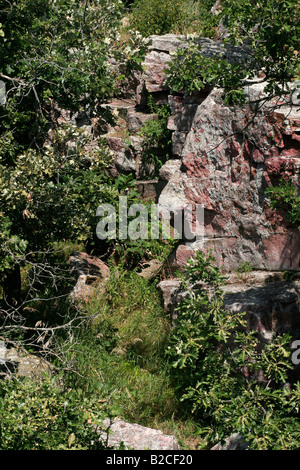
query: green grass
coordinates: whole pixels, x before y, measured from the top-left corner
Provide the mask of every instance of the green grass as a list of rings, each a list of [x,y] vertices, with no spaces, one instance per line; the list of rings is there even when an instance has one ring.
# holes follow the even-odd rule
[[[180,34],[196,33],[205,37],[215,37],[218,21],[216,16],[211,15],[210,11],[215,2],[214,0],[204,0],[193,2],[189,0],[135,0],[131,8],[129,16],[131,28],[136,29],[145,37],[155,34],[161,35],[169,33]]]
[[[85,307],[90,314],[91,322],[87,328],[82,330],[77,340],[76,353],[72,360],[78,372],[69,374],[69,387],[81,388],[87,396],[98,396],[109,403],[113,411],[117,416],[130,422],[162,430],[164,433],[173,433],[185,448],[193,447],[197,441],[194,435],[197,427],[190,416],[185,415],[176,396],[170,376],[165,356],[171,330],[170,320],[163,311],[159,294],[155,286],[155,281],[152,283],[132,272],[115,271],[104,293],[100,289]]]

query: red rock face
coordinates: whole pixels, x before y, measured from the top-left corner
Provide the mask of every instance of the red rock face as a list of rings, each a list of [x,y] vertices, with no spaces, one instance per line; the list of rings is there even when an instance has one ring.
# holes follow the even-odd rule
[[[156,103],[168,103],[172,112],[167,125],[172,132],[173,159],[165,164],[160,173],[162,181],[167,182],[158,199],[162,210],[171,208],[180,209],[186,204],[201,204],[204,209],[204,239],[197,243],[188,243],[183,240],[174,256],[174,263],[178,266],[184,265],[195,249],[207,250],[212,249],[218,264],[226,270],[235,269],[247,261],[255,269],[276,270],[299,269],[300,233],[287,222],[285,213],[271,210],[265,191],[268,186],[278,184],[281,179],[290,180],[300,188],[300,124],[299,101],[291,96],[291,107],[274,100],[256,109],[255,104],[263,94],[264,83],[245,87],[248,104],[238,107],[227,107],[222,100],[222,90],[207,88],[192,96],[182,93],[171,94],[165,83],[165,70],[171,58],[170,52],[186,46],[178,35],[152,36],[152,44],[144,62],[144,72],[134,94],[137,105],[146,104],[150,94]],[[137,134],[142,124],[151,115],[138,111],[127,100],[125,104],[114,103],[130,134],[130,147],[119,134],[106,134],[107,141],[115,156],[115,172],[134,172],[139,179],[146,171],[142,168]],[[201,38],[201,54],[224,53],[221,43]],[[228,49],[226,55],[227,59],[234,51]]]
[[[281,233],[274,233],[269,236],[263,243],[263,249],[266,259],[268,259],[269,268],[275,267],[272,269],[276,270],[279,266],[283,269],[288,266],[293,269],[299,269],[300,261],[300,241],[299,230],[291,230]]]
[[[266,106],[256,114],[250,106],[235,108],[226,107],[222,100],[222,90],[213,90],[202,103],[198,105],[182,149],[182,154],[180,201],[184,198],[188,204],[201,204],[204,208],[205,238],[201,249],[205,251],[212,248],[218,264],[226,270],[235,269],[242,263],[249,262],[254,268],[271,270],[286,269],[298,269],[300,261],[300,238],[299,231],[289,225],[285,218],[285,214],[280,214],[270,209],[265,193],[267,186],[277,184],[281,178],[292,181],[299,186],[300,163],[299,122],[295,114],[287,111],[277,115],[272,108]],[[191,248],[197,248],[197,243],[186,246],[180,246],[174,259],[178,266],[184,265],[187,257],[191,255]],[[177,98],[175,103],[177,116],[181,105],[184,109],[184,126],[188,119],[187,114],[188,108]],[[163,192],[164,201],[168,193],[174,191],[175,183],[171,177]],[[171,129],[181,132],[180,123],[177,128],[175,119],[171,119]]]

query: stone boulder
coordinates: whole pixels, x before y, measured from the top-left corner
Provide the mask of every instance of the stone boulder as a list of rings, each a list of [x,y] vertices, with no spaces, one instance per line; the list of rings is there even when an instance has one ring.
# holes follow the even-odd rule
[[[99,282],[104,283],[110,276],[110,271],[107,265],[97,257],[89,255],[83,252],[75,252],[69,257],[68,263],[71,267],[71,271],[75,273],[77,280],[76,284],[71,294],[71,298],[75,300],[83,299],[88,300],[93,291],[93,284],[99,285]]]
[[[279,334],[290,333],[293,339],[300,339],[300,279],[291,282],[285,281],[272,282],[267,284],[258,284],[248,285],[234,284],[226,286],[225,301],[225,308],[235,313],[246,312],[246,316],[249,329],[258,331],[259,335],[262,340],[269,340],[273,334]]]
[[[82,252],[74,252],[70,257],[68,261],[74,271],[79,275],[83,274],[87,276],[92,279],[101,278],[105,280],[109,277],[110,271],[108,267],[105,263],[95,256],[92,256],[86,253]]]
[[[101,438],[107,442],[108,446],[113,446],[117,449],[122,442],[126,450],[157,450],[161,451],[168,450],[180,450],[177,440],[174,436],[162,434],[162,431],[146,427],[136,424],[132,424],[122,420],[118,419],[111,421],[108,419],[103,422],[104,427],[108,428],[108,433],[102,431],[100,434]]]
[[[22,377],[28,377],[32,379],[40,378],[43,373],[51,373],[53,367],[45,360],[37,356],[27,353],[25,354],[23,350],[19,350],[15,347],[10,347],[6,342],[1,340],[0,343],[0,378],[8,378],[12,374]]]
[[[138,275],[144,278],[149,280],[155,278],[161,271],[163,267],[163,263],[161,260],[157,259],[153,259],[144,263],[140,272],[138,272]]]
[[[209,450],[215,451],[218,450],[245,450],[248,448],[249,444],[244,440],[243,436],[239,433],[235,433],[233,434],[227,438],[226,438],[224,443],[219,442]]]

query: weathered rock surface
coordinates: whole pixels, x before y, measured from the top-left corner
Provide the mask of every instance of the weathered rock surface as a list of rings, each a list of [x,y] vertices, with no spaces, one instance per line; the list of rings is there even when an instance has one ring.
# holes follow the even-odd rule
[[[262,106],[256,107],[257,100],[264,98],[264,83],[248,84],[245,88],[247,102],[244,106],[230,107],[225,105],[222,98],[222,90],[209,87],[191,96],[184,92],[172,94],[165,82],[167,65],[176,49],[188,47],[184,36],[168,35],[151,37],[152,42],[144,61],[144,71],[134,75],[134,79],[122,98],[114,99],[102,107],[110,110],[116,122],[100,132],[113,154],[113,163],[109,171],[114,176],[131,173],[141,183],[136,186],[145,199],[154,198],[163,212],[168,213],[171,209],[180,210],[188,204],[201,205],[204,210],[204,236],[198,244],[183,239],[170,258],[170,263],[179,268],[183,266],[195,249],[206,251],[212,249],[218,265],[229,272],[238,268],[241,263],[247,262],[255,269],[276,270],[298,270],[300,261],[300,232],[289,224],[285,213],[271,210],[265,190],[268,186],[278,184],[281,178],[290,179],[300,188],[300,121],[299,100],[294,92],[285,102],[267,102]],[[160,181],[146,183],[153,175],[154,166],[143,158],[143,140],[139,133],[142,126],[148,119],[157,119],[156,114],[150,114],[146,105],[150,94],[155,103],[168,103],[172,112],[167,125],[172,132],[172,158],[160,170]],[[247,51],[212,39],[201,38],[197,41],[200,54],[207,56],[218,54],[229,61],[247,61]],[[85,120],[78,117],[78,126]]]
[[[135,134],[139,132],[142,128],[145,123],[151,120],[156,120],[158,115],[154,114],[149,114],[133,110],[128,113],[128,129],[131,134]]]
[[[142,153],[143,141],[143,137],[139,134],[143,127],[147,122],[159,118],[156,114],[150,113],[146,106],[139,107],[138,100],[123,98],[117,98],[101,106],[102,108],[109,111],[113,117],[114,122],[110,125],[105,125],[100,131],[101,138],[105,141],[112,154],[112,162],[106,171],[114,178],[120,174],[133,174],[136,179],[141,179],[151,176],[154,170],[153,163],[144,161]],[[145,97],[145,104],[148,102]]]
[[[224,443],[219,443],[212,447],[210,450],[215,450],[213,451],[220,450],[246,450],[248,446],[243,437],[240,433],[235,433],[226,439]]]
[[[75,286],[71,294],[71,298],[75,300],[83,299],[87,300],[93,291],[93,284],[98,281],[105,282],[109,278],[110,274],[110,270],[108,266],[102,261],[98,258],[94,256],[89,255],[83,252],[74,252],[69,258],[68,262],[77,277],[77,281]]]
[[[126,450],[179,450],[180,448],[176,438],[173,436],[163,434],[162,431],[141,426],[137,424],[133,424],[117,419],[112,422],[108,419],[103,422],[105,427],[109,428],[108,438],[107,442],[109,446],[113,446],[117,449],[122,442]],[[106,441],[106,433],[102,433],[101,436]]]
[[[166,184],[164,181],[160,180],[138,180],[136,183],[136,187],[140,195],[142,200],[149,200],[154,202],[157,203],[160,195],[162,191]]]
[[[240,263],[247,262],[257,269],[278,270],[299,269],[300,257],[300,233],[287,222],[286,214],[270,210],[265,191],[269,185],[276,185],[281,178],[290,179],[300,187],[300,115],[297,97],[293,97],[291,106],[273,101],[257,109],[255,104],[263,95],[264,83],[250,84],[244,87],[248,102],[242,107],[227,107],[222,100],[222,90],[208,88],[190,97],[184,92],[172,95],[165,83],[165,72],[172,53],[178,49],[186,47],[185,36],[169,35],[151,37],[152,42],[144,62],[145,70],[138,89],[145,95],[141,99],[145,102],[149,93],[158,102],[168,102],[171,110],[168,126],[172,133],[173,159],[165,164],[160,173],[160,178],[167,182],[158,199],[162,212],[171,208],[180,209],[188,204],[202,205],[204,209],[204,238],[199,246],[205,251],[213,250],[218,265],[229,271],[238,267]],[[200,38],[198,44],[200,53],[207,56],[218,54],[230,61],[247,61],[246,49],[237,48],[206,38]],[[170,260],[175,266],[181,267],[198,245],[183,241]],[[129,114],[140,115],[131,109]]]
[[[87,275],[91,278],[96,278],[100,277],[104,279],[108,278],[110,274],[110,271],[108,267],[105,263],[95,256],[88,255],[87,253],[81,252],[74,252],[70,257],[68,261],[74,271],[76,271],[78,275],[83,274]]]
[[[141,270],[138,274],[142,277],[146,279],[152,279],[156,277],[162,269],[163,265],[163,261],[156,259],[152,259],[145,263],[144,264]]]
[[[179,209],[188,204],[201,205],[204,209],[204,251],[212,249],[219,265],[227,270],[236,269],[241,262],[248,262],[255,268],[272,270],[285,269],[299,269],[300,257],[300,232],[288,224],[285,214],[270,210],[264,190],[271,184],[277,184],[281,178],[290,179],[299,187],[300,161],[299,128],[300,122],[300,113],[292,112],[288,114],[283,110],[273,110],[269,105],[254,114],[251,103],[242,108],[229,108],[222,102],[222,91],[214,89],[204,101],[191,111],[193,116],[191,128],[182,144],[180,173],[174,169],[174,175],[168,178],[168,183],[162,192],[159,201],[162,209],[171,205]],[[248,94],[260,95],[260,89],[253,85]],[[180,268],[181,261],[176,254],[175,261]],[[197,249],[197,245],[190,244],[187,249]],[[187,132],[186,120],[183,113],[184,124],[183,129]],[[179,124],[176,132],[181,132],[180,121]],[[171,128],[175,128],[173,118]]]
[[[267,272],[260,272],[256,273],[241,274],[239,278],[236,274],[230,278],[223,289],[224,293],[224,308],[236,313],[245,312],[246,316],[248,329],[257,331],[262,342],[267,341],[275,334],[290,333],[293,340],[300,339],[300,281],[299,277],[291,281],[284,281],[280,273],[271,275]],[[170,314],[173,324],[179,314],[174,310],[186,296],[188,291],[183,290],[180,279],[173,279],[162,281],[157,285],[161,293],[165,312]]]
[[[15,375],[35,379],[41,376],[42,373],[51,373],[51,366],[48,362],[41,358],[31,354],[26,354],[22,351],[18,351],[18,349],[14,347],[8,347],[5,341],[0,340],[0,378],[10,377],[8,376],[13,373]]]
[[[274,333],[281,334],[289,332],[295,340],[300,338],[300,281],[288,282],[279,282],[281,281],[265,285],[256,285],[243,287],[236,285],[226,286],[225,305],[227,309],[236,313],[245,311],[247,315],[249,329],[259,331],[261,338],[268,340]]]

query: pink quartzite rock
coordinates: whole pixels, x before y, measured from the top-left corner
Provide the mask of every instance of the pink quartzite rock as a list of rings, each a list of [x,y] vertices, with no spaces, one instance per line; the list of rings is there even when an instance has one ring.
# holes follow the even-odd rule
[[[165,77],[165,71],[167,64],[170,60],[170,55],[164,52],[150,51],[146,56],[144,65],[145,67],[145,86],[148,92],[152,93],[161,91],[169,89],[165,84],[166,75]]]
[[[146,114],[146,105],[150,93],[155,103],[168,103],[171,111],[167,126],[172,133],[172,147],[173,157],[160,169],[160,179],[167,183],[163,188],[158,201],[162,215],[181,210],[188,204],[202,205],[204,209],[204,238],[201,243],[182,239],[171,260],[176,267],[182,267],[197,248],[205,251],[212,249],[218,265],[227,271],[234,270],[247,261],[253,268],[268,270],[299,269],[300,238],[299,231],[289,223],[285,212],[272,210],[266,192],[268,186],[278,184],[281,179],[290,180],[300,189],[300,122],[299,101],[296,91],[291,95],[256,106],[259,100],[264,97],[265,82],[245,84],[246,105],[233,107],[224,104],[222,90],[208,87],[191,96],[184,91],[173,94],[166,84],[166,69],[174,51],[188,46],[182,35],[151,36],[152,43],[144,61],[135,96],[136,104],[130,99],[113,101],[107,105],[120,117],[114,132],[106,131],[107,142],[114,153],[114,175],[121,173],[134,173],[139,180],[145,180],[153,176],[152,168],[141,159],[141,142],[137,141],[139,131],[147,119],[157,119],[156,115]],[[235,61],[243,63],[247,51],[208,38],[196,38],[200,53],[208,57],[218,54],[230,62]],[[144,197],[147,188],[153,188],[153,184],[146,185],[142,182],[141,186]],[[124,140],[124,126],[130,135],[130,144]]]
[[[270,272],[256,271],[248,273],[239,273],[233,276],[222,289],[224,293],[224,306],[226,310],[235,313],[245,313],[245,318],[247,321],[247,329],[257,331],[259,341],[263,343],[276,334],[290,333],[292,339],[300,339],[300,276],[296,277],[290,282],[285,280],[283,275],[278,272],[270,274]],[[165,312],[171,316],[173,324],[180,313],[178,307],[184,298],[188,296],[190,291],[183,286],[180,279],[175,278],[162,281],[157,286],[161,294]],[[197,293],[197,286],[191,286],[194,292]]]
[[[102,261],[96,257],[83,252],[74,252],[69,258],[68,262],[72,269],[77,274],[77,281],[69,297],[75,301],[82,300],[88,302],[90,299],[93,292],[93,283],[105,283],[110,276],[110,268]]]
[[[103,279],[107,279],[110,275],[110,269],[105,263],[95,256],[88,255],[87,253],[81,252],[74,252],[69,258],[68,262],[74,271],[79,275],[83,274],[92,277],[99,277]]]
[[[136,424],[129,423],[122,420],[116,419],[111,424],[110,420],[105,420],[103,424],[109,428],[108,441],[108,446],[114,446],[117,450],[122,442],[126,449],[133,450],[179,450],[180,448],[176,438],[173,436],[163,434],[162,431],[146,427]],[[102,432],[101,435],[102,439],[106,440],[106,434]]]
[[[201,204],[204,208],[204,220],[205,228],[203,250],[212,249],[218,264],[226,270],[236,269],[240,264],[247,261],[255,268],[271,270],[299,269],[300,257],[300,233],[287,222],[286,214],[271,210],[265,192],[267,186],[276,184],[282,179],[291,179],[300,189],[300,171],[299,116],[294,109],[288,114],[282,110],[274,116],[274,110],[267,105],[255,114],[250,104],[242,107],[228,107],[222,101],[222,90],[214,89],[197,108],[181,152],[181,165],[179,175],[178,171],[168,178],[168,183],[162,192],[158,203],[167,208],[168,202],[181,208],[185,204]],[[179,267],[184,265],[191,250],[197,249],[197,244],[183,242],[177,249],[173,256],[175,265]],[[262,90],[253,86],[248,95],[258,97]],[[180,100],[175,98],[173,105],[176,115]],[[176,122],[170,118],[172,125]],[[164,167],[160,172],[164,175]]]

